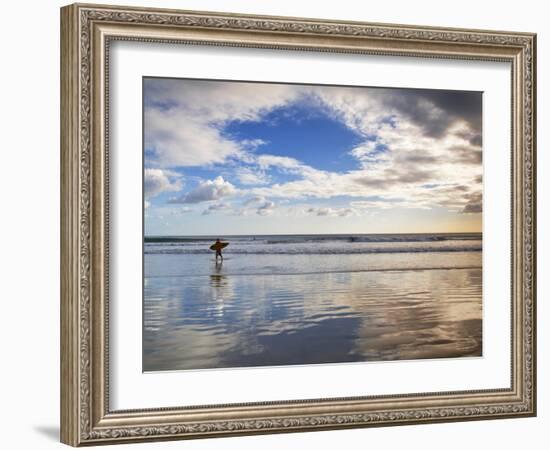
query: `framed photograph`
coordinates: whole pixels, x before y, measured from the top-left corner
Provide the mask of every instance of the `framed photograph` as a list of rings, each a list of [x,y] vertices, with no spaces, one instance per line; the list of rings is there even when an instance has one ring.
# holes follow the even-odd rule
[[[61,9],[61,233],[61,441],[72,446],[100,444],[531,416],[536,415],[535,286],[536,237],[535,148],[536,35],[530,33],[440,28],[233,14],[74,4]]]

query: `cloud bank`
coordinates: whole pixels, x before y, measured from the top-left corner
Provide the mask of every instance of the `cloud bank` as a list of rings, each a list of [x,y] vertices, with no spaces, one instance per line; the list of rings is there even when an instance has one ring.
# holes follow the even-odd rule
[[[294,204],[310,204],[305,214],[314,217],[356,217],[369,210],[424,209],[442,209],[451,214],[480,214],[482,210],[482,93],[474,92],[409,89],[370,88],[271,84],[147,78],[144,83],[144,102],[146,166],[144,179],[145,195],[148,201],[167,192],[178,193],[166,200],[167,204],[206,204],[205,214],[219,213],[241,215],[253,214],[259,217],[288,214]],[[229,124],[254,123],[260,129],[278,126],[268,120],[276,112],[284,110],[298,104],[339,122],[358,136],[358,142],[343,154],[353,162],[352,168],[337,170],[302,161],[296,148],[276,148],[259,135],[237,136],[227,132]],[[207,170],[218,175],[206,178],[199,170]],[[195,176],[196,183],[186,182]],[[267,149],[278,150],[273,155]]]

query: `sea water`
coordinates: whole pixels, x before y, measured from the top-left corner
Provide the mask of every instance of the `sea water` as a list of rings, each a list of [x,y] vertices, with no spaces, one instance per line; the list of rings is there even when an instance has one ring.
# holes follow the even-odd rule
[[[207,236],[146,237],[144,245],[143,366],[144,371],[221,368],[461,357],[482,355],[482,239],[479,233],[455,234]],[[223,252],[224,260],[218,263],[209,247],[218,237],[230,244]]]

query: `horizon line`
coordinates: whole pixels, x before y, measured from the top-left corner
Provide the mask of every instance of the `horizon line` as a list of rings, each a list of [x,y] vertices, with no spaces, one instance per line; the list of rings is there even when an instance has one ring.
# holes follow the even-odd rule
[[[456,231],[452,232],[414,232],[392,233],[262,233],[224,234],[183,234],[177,235],[173,234],[153,235],[143,235],[144,238],[151,237],[179,237],[183,236],[194,237],[231,236],[278,236],[276,235],[285,236],[301,236],[305,235],[310,236],[334,236],[357,235],[427,235],[432,234],[436,235],[451,234],[483,234],[483,231]]]

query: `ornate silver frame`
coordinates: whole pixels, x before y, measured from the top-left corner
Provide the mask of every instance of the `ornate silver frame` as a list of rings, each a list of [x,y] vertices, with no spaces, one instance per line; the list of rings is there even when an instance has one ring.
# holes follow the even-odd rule
[[[75,4],[61,8],[61,411],[61,441],[74,446],[154,440],[222,436],[481,419],[534,416],[536,412],[535,266],[536,262],[535,159],[536,35],[527,33],[407,26],[280,17]],[[506,61],[512,65],[512,269],[512,383],[509,389],[307,400],[148,410],[114,411],[109,409],[108,382],[108,170],[108,71],[109,45],[114,40],[128,40],[335,52]]]

